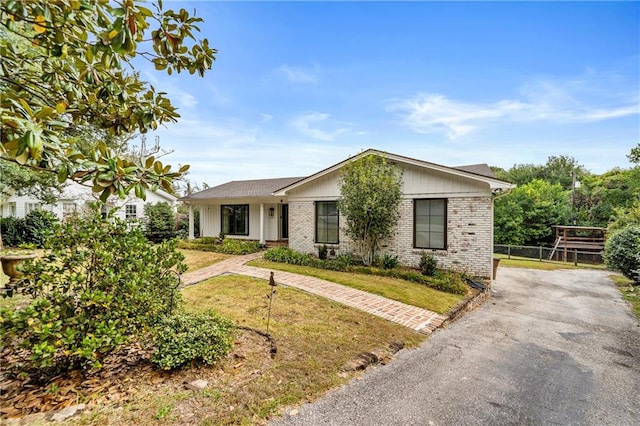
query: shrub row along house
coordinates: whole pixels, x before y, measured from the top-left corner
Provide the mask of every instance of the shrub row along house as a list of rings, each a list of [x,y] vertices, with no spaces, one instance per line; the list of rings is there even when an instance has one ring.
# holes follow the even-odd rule
[[[486,164],[456,167],[449,167],[386,152],[370,149],[307,177],[299,177],[238,181],[230,182],[181,198],[190,207],[189,237],[193,238],[193,206],[200,207],[200,228],[202,236],[216,236],[222,233],[231,238],[258,240],[262,243],[273,241],[287,242],[291,248],[304,253],[317,253],[319,247],[326,244],[333,255],[352,251],[352,245],[343,232],[337,202],[340,197],[340,170],[351,161],[371,154],[383,156],[402,171],[402,190],[403,198],[400,208],[400,218],[393,236],[383,244],[382,252],[397,255],[401,264],[417,267],[422,250],[432,252],[441,267],[467,271],[477,276],[489,278],[492,270],[493,226],[493,199],[514,186],[497,178]]]

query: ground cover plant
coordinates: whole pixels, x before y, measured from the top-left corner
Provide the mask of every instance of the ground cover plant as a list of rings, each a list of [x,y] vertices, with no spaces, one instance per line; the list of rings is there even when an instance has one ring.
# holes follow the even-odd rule
[[[235,255],[241,255],[253,253],[260,251],[262,248],[261,244],[257,241],[249,240],[242,240],[225,238],[207,237],[203,237],[192,240],[180,240],[178,247],[184,249],[196,250],[214,252]]]
[[[468,291],[463,275],[452,271],[437,270],[429,268],[423,269],[422,273],[412,269],[397,266],[397,260],[391,257],[381,267],[358,265],[353,256],[346,254],[338,256],[334,260],[316,258],[309,254],[301,253],[286,247],[277,247],[265,251],[264,259],[273,263],[263,264],[252,261],[252,265],[284,270],[292,272],[299,271],[308,275],[314,272],[308,269],[284,269],[276,263],[288,264],[331,271],[346,272],[399,279],[427,286],[437,290],[460,295],[466,295]],[[344,282],[339,282],[345,285],[350,285]],[[394,268],[388,266],[396,265]]]

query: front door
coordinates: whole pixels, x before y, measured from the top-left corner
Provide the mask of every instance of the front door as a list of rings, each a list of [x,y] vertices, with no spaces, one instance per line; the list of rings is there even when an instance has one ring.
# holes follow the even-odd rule
[[[288,239],[288,204],[282,204],[281,207],[281,239]]]

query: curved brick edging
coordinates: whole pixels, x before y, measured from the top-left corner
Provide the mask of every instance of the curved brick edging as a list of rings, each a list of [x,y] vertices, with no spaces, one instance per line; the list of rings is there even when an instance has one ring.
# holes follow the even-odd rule
[[[486,289],[480,291],[475,295],[468,299],[463,301],[452,309],[451,313],[448,314],[447,317],[442,324],[441,327],[445,327],[451,323],[459,319],[467,313],[475,309],[485,303],[491,296],[491,285],[489,282]]]

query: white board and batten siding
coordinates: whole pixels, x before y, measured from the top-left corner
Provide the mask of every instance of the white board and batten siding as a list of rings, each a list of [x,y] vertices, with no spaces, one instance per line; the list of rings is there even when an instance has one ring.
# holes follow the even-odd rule
[[[215,237],[219,236],[221,229],[221,205],[249,205],[249,235],[230,235],[229,238],[252,240],[260,240],[260,209],[261,203],[256,203],[255,200],[237,199],[230,199],[226,200],[216,200],[216,204],[200,204],[200,227],[202,236]],[[264,236],[265,240],[278,240],[279,220],[281,212],[279,203],[266,202],[261,204],[263,204],[264,219]],[[269,209],[274,208],[274,215],[269,217]]]

